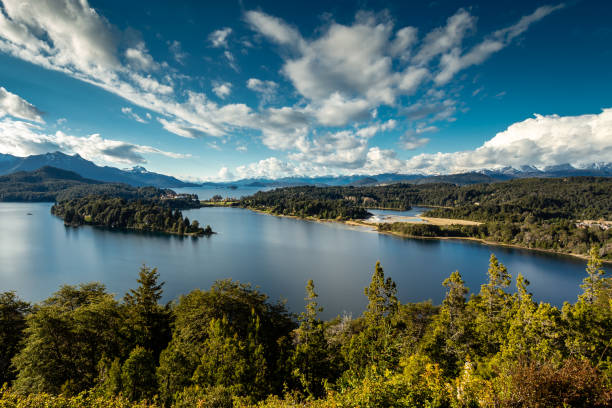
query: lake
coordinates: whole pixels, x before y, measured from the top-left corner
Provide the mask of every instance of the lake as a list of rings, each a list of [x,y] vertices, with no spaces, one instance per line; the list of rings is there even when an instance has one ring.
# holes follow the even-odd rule
[[[585,274],[586,262],[575,258],[525,250],[491,246],[469,241],[404,239],[376,233],[366,228],[277,217],[235,208],[203,208],[183,212],[190,218],[212,226],[218,233],[210,237],[194,238],[110,231],[87,226],[79,228],[64,227],[62,220],[50,215],[51,203],[0,203],[0,291],[14,290],[25,300],[37,301],[48,297],[62,285],[99,281],[119,297],[136,285],[138,270],[143,263],[158,268],[165,285],[164,301],[169,301],[196,288],[208,289],[215,280],[229,277],[257,285],[274,300],[287,297],[290,309],[296,313],[302,311],[305,285],[308,279],[314,280],[320,303],[325,309],[324,316],[329,317],[346,312],[358,316],[367,303],[362,289],[368,285],[376,261],[380,260],[386,273],[396,281],[400,300],[404,302],[431,299],[437,304],[443,299],[445,291],[440,283],[454,270],[460,271],[470,289],[476,292],[485,280],[489,256],[494,252],[514,276],[520,272],[531,282],[530,289],[536,299],[560,305],[566,300],[573,302],[580,291],[579,286]]]

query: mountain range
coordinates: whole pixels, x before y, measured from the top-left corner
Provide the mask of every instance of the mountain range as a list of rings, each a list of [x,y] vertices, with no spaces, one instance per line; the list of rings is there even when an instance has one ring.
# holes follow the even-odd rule
[[[33,171],[45,166],[49,166],[74,172],[85,178],[105,182],[124,183],[134,186],[144,186],[148,185],[163,188],[200,187],[283,187],[301,185],[336,186],[349,185],[357,186],[368,185],[381,185],[405,182],[420,184],[438,182],[445,182],[463,185],[501,181],[517,178],[544,177],[597,176],[612,177],[612,163],[596,163],[580,168],[567,164],[551,166],[540,169],[533,166],[522,166],[518,168],[508,167],[497,169],[486,169],[458,174],[434,175],[388,173],[374,175],[362,175],[307,177],[290,177],[275,179],[251,178],[228,182],[213,182],[195,183],[182,181],[174,177],[148,171],[144,167],[136,166],[130,169],[120,169],[108,166],[100,166],[83,158],[77,154],[71,156],[60,152],[55,152],[21,157],[0,153],[0,176],[20,171]]]
[[[0,176],[21,171],[33,171],[48,166],[74,172],[85,178],[104,182],[125,183],[134,186],[153,186],[167,188],[192,187],[199,185],[182,181],[174,177],[148,171],[143,167],[139,166],[126,170],[108,166],[99,166],[77,154],[71,156],[58,151],[55,152],[21,157],[5,154],[0,154]]]

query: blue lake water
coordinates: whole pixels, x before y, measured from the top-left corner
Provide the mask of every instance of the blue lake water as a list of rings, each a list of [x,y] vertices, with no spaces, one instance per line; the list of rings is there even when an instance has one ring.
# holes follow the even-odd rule
[[[165,300],[169,301],[196,288],[208,289],[215,280],[229,277],[258,286],[273,299],[287,298],[290,309],[295,312],[302,311],[305,285],[308,279],[313,279],[327,318],[345,312],[360,315],[366,303],[363,288],[368,285],[376,261],[380,260],[384,269],[397,283],[400,300],[404,302],[430,299],[439,304],[446,293],[440,283],[454,270],[460,271],[470,289],[477,291],[485,280],[489,255],[495,253],[515,277],[520,271],[531,283],[530,289],[536,299],[560,305],[565,301],[575,301],[587,262],[575,258],[517,249],[489,246],[470,241],[404,239],[376,233],[365,228],[276,217],[235,208],[205,208],[183,212],[190,218],[212,226],[218,234],[204,239],[110,231],[86,226],[77,229],[64,226],[62,221],[49,213],[51,203],[0,203],[0,291],[16,290],[22,298],[32,301],[44,299],[57,290],[60,285],[96,281],[104,283],[111,292],[121,296],[130,288],[135,286],[139,267],[144,263],[158,268],[165,285]]]

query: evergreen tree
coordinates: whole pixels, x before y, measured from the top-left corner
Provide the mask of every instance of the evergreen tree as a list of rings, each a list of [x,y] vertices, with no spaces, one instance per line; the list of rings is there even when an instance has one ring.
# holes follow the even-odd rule
[[[511,276],[508,272],[506,267],[492,254],[490,260],[488,271],[488,282],[482,285],[479,295],[468,303],[473,309],[475,316],[476,330],[479,337],[479,341],[482,355],[491,355],[497,353],[502,342],[506,335],[510,318],[507,314],[510,312],[511,298],[509,294],[503,290],[508,287],[511,281]]]
[[[399,362],[399,344],[394,342],[393,333],[393,320],[399,309],[399,302],[396,296],[397,291],[395,282],[389,277],[385,279],[384,272],[379,262],[377,261],[370,285],[363,290],[368,299],[368,305],[363,314],[363,328],[360,332],[353,335],[348,343],[344,345],[343,352],[345,359],[349,365],[350,375],[363,376],[371,367],[378,367],[382,369],[396,366]]]
[[[30,311],[30,305],[26,302],[20,300],[14,292],[4,292],[0,294],[0,387],[5,383],[10,383],[14,378],[15,374],[11,365],[11,360],[21,348],[21,342],[24,336],[24,330],[26,326],[26,316]]]
[[[473,319],[471,312],[466,306],[466,296],[469,291],[459,272],[455,271],[442,283],[447,289],[446,295],[439,313],[433,320],[430,331],[425,342],[425,350],[435,361],[439,361],[445,371],[451,373],[457,373],[468,356],[474,344]]]
[[[581,296],[581,300],[588,303],[595,303],[598,299],[599,296],[606,296],[606,283],[608,283],[604,278],[605,276],[605,272],[602,268],[603,263],[598,254],[598,248],[594,246],[590,250],[586,271],[588,276],[583,280],[583,284],[581,286],[584,292]]]
[[[595,365],[606,365],[612,367],[612,278],[605,275],[605,271],[601,268],[602,262],[595,248],[591,248],[586,270],[588,275],[583,281],[582,287],[584,292],[579,297],[578,301],[573,305],[565,303],[562,310],[564,320],[568,331],[566,344],[571,355],[583,358],[588,358]]]
[[[397,290],[395,282],[389,277],[385,278],[383,269],[379,261],[377,261],[370,285],[363,290],[368,299],[368,304],[364,316],[369,323],[374,323],[397,312],[399,305],[397,298]]]
[[[293,374],[297,379],[306,395],[311,398],[321,397],[325,392],[325,385],[329,378],[333,378],[334,372],[331,362],[329,345],[325,336],[325,329],[323,323],[318,316],[324,309],[319,306],[316,300],[318,296],[315,291],[313,280],[308,280],[306,287],[307,292],[305,311],[300,314],[300,325],[296,332],[296,338],[297,344],[292,357]]]
[[[99,373],[98,363],[103,356],[117,356],[120,352],[122,341],[119,335],[122,322],[118,304],[102,285],[93,283],[77,286],[64,286],[51,297],[40,304],[28,318],[25,333],[25,345],[13,361],[18,373],[13,387],[21,393],[39,392],[75,394],[90,388],[94,385]]]
[[[161,352],[167,345],[170,339],[170,328],[171,316],[169,308],[160,305],[159,302],[162,298],[164,282],[159,282],[159,274],[156,267],[152,269],[143,265],[140,270],[138,281],[139,285],[137,289],[132,289],[125,295],[124,299],[126,310],[126,327],[132,342],[136,346],[140,346],[152,352],[156,362]]]
[[[561,318],[559,310],[547,303],[536,304],[532,299],[532,295],[527,290],[529,282],[519,273],[516,283],[517,291],[514,298],[509,328],[502,344],[500,352],[502,359],[507,362],[526,361],[557,364],[561,361],[565,350]]]

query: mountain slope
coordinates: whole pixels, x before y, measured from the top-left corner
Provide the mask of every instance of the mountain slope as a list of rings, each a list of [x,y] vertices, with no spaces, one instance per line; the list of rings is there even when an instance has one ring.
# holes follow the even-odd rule
[[[23,202],[51,202],[80,197],[92,194],[103,194],[126,198],[137,198],[158,197],[166,191],[151,187],[134,187],[126,184],[114,183],[108,183],[84,178],[74,172],[48,166],[29,172],[22,171],[0,177],[0,201]]]
[[[125,183],[134,186],[144,186],[149,185],[159,187],[184,187],[195,186],[195,184],[184,182],[173,177],[147,171],[143,168],[138,166],[131,170],[121,170],[117,168],[107,166],[101,167],[83,158],[77,154],[72,156],[59,152],[54,152],[38,155],[33,155],[25,157],[18,157],[10,155],[0,155],[0,175],[23,171],[33,171],[45,166],[51,166],[55,168],[71,171],[76,173],[85,178],[106,182],[121,183]]]

